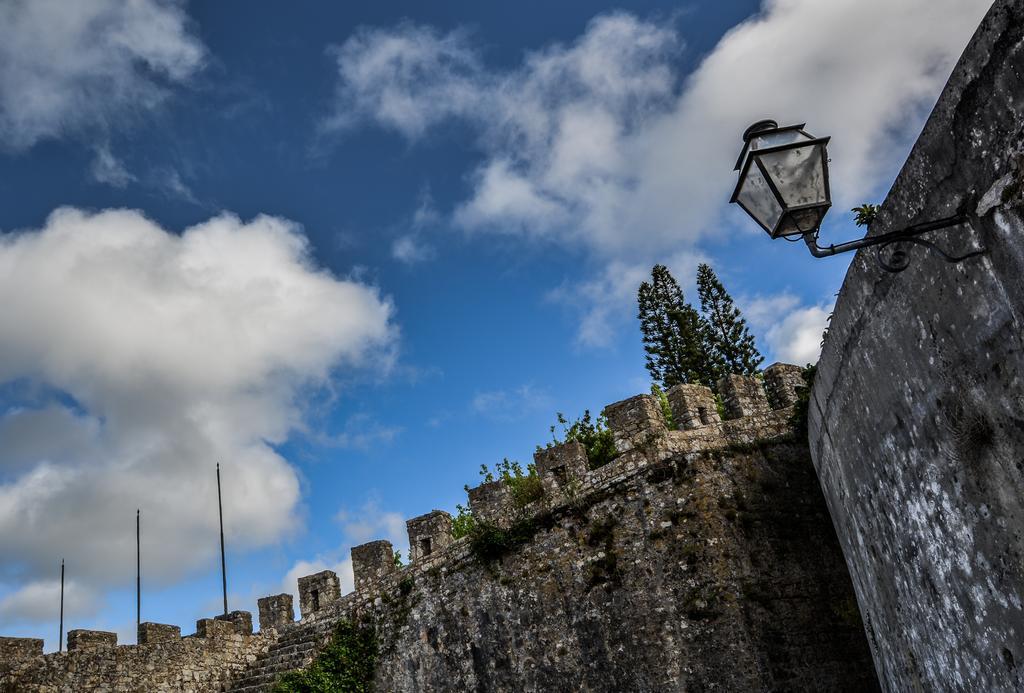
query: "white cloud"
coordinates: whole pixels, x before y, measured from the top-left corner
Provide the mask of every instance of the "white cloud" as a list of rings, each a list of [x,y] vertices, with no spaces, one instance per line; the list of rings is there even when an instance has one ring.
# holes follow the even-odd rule
[[[91,129],[105,130],[158,106],[168,94],[168,86],[184,82],[203,66],[205,48],[192,32],[181,1],[135,0],[129,3],[116,0],[35,0],[0,3],[0,144],[15,149],[25,149],[40,140]]]
[[[136,180],[135,176],[129,172],[122,161],[115,157],[108,146],[104,145],[96,148],[94,158],[90,167],[90,171],[93,179],[100,183],[107,184],[119,189]]]
[[[350,129],[365,119],[371,119],[410,138],[419,137],[430,127],[452,116],[473,113],[479,109],[481,71],[478,58],[468,43],[466,33],[458,31],[442,36],[432,28],[404,23],[394,30],[362,29],[342,45],[329,49],[336,61],[339,76],[335,110],[322,126],[329,131]]]
[[[398,237],[392,244],[391,250],[393,258],[405,264],[410,265],[416,264],[430,260],[435,257],[435,252],[433,248],[421,240],[417,234],[408,234]]]
[[[441,217],[434,205],[433,199],[428,188],[421,190],[419,203],[411,218],[411,231],[394,240],[391,247],[393,257],[404,264],[413,265],[434,259],[437,255],[434,247],[422,239],[423,232],[437,224]]]
[[[14,408],[0,414],[0,547],[5,573],[28,583],[52,574],[53,561],[66,557],[73,579],[86,588],[115,587],[131,575],[134,558],[134,509],[142,508],[144,570],[155,584],[167,583],[214,560],[217,519],[214,463],[220,461],[224,480],[224,516],[230,544],[238,550],[274,542],[295,526],[299,487],[295,470],[273,448],[304,422],[299,397],[305,389],[325,386],[336,368],[388,368],[395,338],[391,304],[374,288],[314,267],[301,229],[284,219],[260,216],[246,223],[225,213],[175,236],[133,210],[114,210],[91,214],[70,208],[55,211],[41,229],[5,235],[0,246],[0,383],[37,382]]]
[[[474,189],[453,211],[454,222],[470,230],[542,237],[585,250],[606,268],[568,293],[594,298],[581,306],[580,343],[603,343],[609,324],[601,298],[610,290],[609,275],[618,267],[649,266],[669,254],[693,249],[707,230],[723,235],[721,216],[736,179],[731,167],[741,146],[741,133],[754,120],[771,116],[784,123],[807,122],[811,133],[835,136],[830,146],[834,200],[841,210],[877,193],[897,169],[956,60],[991,1],[982,0],[834,0],[765,0],[757,14],[730,30],[690,75],[680,75],[676,67],[683,43],[674,29],[621,12],[594,18],[576,41],[528,53],[518,68],[489,70],[466,32],[442,34],[431,28],[408,24],[359,32],[338,50],[338,99],[329,123],[339,129],[370,121],[415,141],[447,121],[458,119],[471,132],[483,162],[468,174]]]
[[[822,337],[833,305],[826,303],[810,306],[802,305],[798,297],[788,292],[769,296],[762,296],[739,300],[745,317],[758,336],[763,339],[758,341],[762,347],[767,346],[767,353],[773,360],[800,365],[817,362],[820,355]]]
[[[59,615],[60,595],[60,579],[38,580],[26,585],[0,599],[0,621],[9,622],[19,622],[56,621]],[[64,590],[64,618],[87,618],[95,615],[103,604],[101,596],[92,588],[73,580],[66,580]]]
[[[798,309],[786,315],[784,319],[766,333],[767,342],[778,360],[798,365],[804,365],[808,363],[816,363],[820,355],[822,338],[832,307],[811,306]]]
[[[353,546],[380,539],[388,539],[397,549],[407,544],[406,522],[400,513],[380,509],[378,501],[371,499],[357,510],[341,509],[337,512],[334,519],[342,527],[344,539]]]
[[[175,168],[165,167],[154,170],[151,177],[153,186],[164,193],[168,197],[178,199],[195,204],[198,202],[196,197],[191,188],[186,184],[181,175]]]
[[[503,421],[517,420],[529,413],[551,407],[551,399],[549,395],[529,384],[526,384],[512,389],[503,389],[481,392],[474,395],[471,402],[471,407],[474,412],[491,419]]]
[[[367,450],[375,445],[391,443],[402,431],[401,427],[382,424],[369,415],[361,413],[349,417],[340,431],[332,433],[318,432],[313,437],[318,444],[330,447],[350,449]]]

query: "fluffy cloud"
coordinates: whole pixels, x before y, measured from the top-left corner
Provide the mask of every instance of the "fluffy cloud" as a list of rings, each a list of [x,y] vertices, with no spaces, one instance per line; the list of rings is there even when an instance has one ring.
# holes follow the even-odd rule
[[[820,355],[822,337],[832,310],[832,304],[826,304],[808,306],[802,305],[798,297],[788,292],[771,296],[763,296],[739,300],[745,316],[758,335],[763,335],[763,341],[759,346],[771,360],[801,365],[817,362]]]
[[[0,620],[8,622],[53,620],[58,611],[54,607],[60,603],[60,580],[42,580],[28,584],[0,599]],[[89,618],[99,611],[101,597],[95,590],[74,580],[66,580],[64,590],[64,613],[66,618]],[[59,567],[55,566],[54,572],[59,571]]]
[[[508,72],[487,72],[464,31],[442,35],[430,28],[404,24],[393,30],[363,30],[337,49],[339,81],[336,109],[325,125],[330,129],[345,129],[370,120],[416,140],[433,126],[453,117],[470,121],[488,158],[475,173],[475,195],[458,208],[454,219],[465,228],[544,235],[566,232],[598,244],[616,244],[601,216],[608,210],[604,197],[629,184],[625,146],[629,133],[659,106],[667,108],[676,81],[668,62],[678,40],[672,31],[643,22],[625,13],[595,18],[582,38],[570,46],[556,46],[528,55],[521,68]],[[583,225],[572,223],[580,216],[592,219]]]
[[[731,30],[686,78],[675,68],[683,45],[675,30],[622,13],[596,17],[576,41],[531,52],[513,69],[488,69],[466,32],[440,33],[431,28],[406,24],[390,29],[362,30],[338,49],[338,98],[327,128],[346,129],[370,121],[415,141],[453,118],[468,126],[483,160],[470,174],[472,193],[454,209],[453,220],[469,230],[549,238],[587,251],[606,267],[649,265],[669,254],[692,248],[710,227],[721,235],[721,215],[735,180],[732,165],[739,150],[741,133],[752,121],[769,116],[785,123],[806,121],[811,132],[832,135],[833,196],[840,209],[876,193],[895,172],[955,62],[990,3],[986,0],[832,0],[764,0],[759,12]],[[600,342],[605,325],[597,299],[582,307],[581,343]],[[603,271],[571,292],[577,296],[600,295],[608,273]]]
[[[768,344],[778,360],[799,365],[817,362],[821,351],[822,336],[833,308],[822,306],[801,307],[791,312],[765,333]]]
[[[85,588],[119,585],[134,573],[134,509],[142,508],[144,571],[155,584],[166,583],[212,560],[216,551],[217,517],[214,463],[220,461],[225,484],[224,511],[228,540],[239,549],[273,542],[295,526],[299,487],[295,471],[273,448],[304,422],[298,395],[326,384],[336,368],[386,368],[395,336],[391,304],[373,287],[337,277],[312,265],[305,237],[291,221],[262,216],[247,223],[225,214],[173,235],[135,211],[118,210],[93,213],[63,208],[52,214],[43,228],[6,235],[0,245],[0,377],[6,408],[0,415],[0,548],[6,576],[23,583],[52,575],[55,562],[67,557],[71,577]]]
[[[135,0],[127,3],[120,0],[33,0],[29,2],[7,2],[0,4],[0,144],[15,149],[27,148],[40,140],[91,128],[105,129],[114,123],[154,108],[166,97],[169,85],[183,82],[202,67],[206,49],[191,31],[181,0]]]

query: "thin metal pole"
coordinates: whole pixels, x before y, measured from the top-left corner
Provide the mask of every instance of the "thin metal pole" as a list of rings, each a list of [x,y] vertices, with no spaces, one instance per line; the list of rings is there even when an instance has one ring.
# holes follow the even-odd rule
[[[141,561],[140,538],[140,510],[137,509],[137,633],[141,622]]]
[[[223,514],[221,496],[221,482],[218,462],[216,468],[218,497],[218,505],[220,525],[220,542],[222,570],[223,606],[223,612],[226,616],[228,612],[227,594],[225,549],[223,523]]]
[[[62,559],[61,566],[61,577],[60,600],[60,614],[59,637],[58,653],[62,651],[63,641],[63,618],[64,596],[65,568],[64,558]]]

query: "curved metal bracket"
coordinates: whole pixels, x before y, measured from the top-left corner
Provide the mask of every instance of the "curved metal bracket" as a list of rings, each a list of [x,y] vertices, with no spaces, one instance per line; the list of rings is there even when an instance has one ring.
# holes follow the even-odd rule
[[[932,251],[948,263],[956,263],[985,253],[987,249],[983,248],[960,255],[953,255],[943,250],[933,242],[917,237],[928,232],[960,225],[968,221],[967,215],[959,214],[931,222],[914,225],[900,230],[839,244],[822,247],[817,244],[818,234],[817,230],[803,234],[803,238],[813,256],[818,257],[826,257],[866,247],[878,246],[877,260],[884,270],[895,274],[906,269],[910,263],[910,256],[908,250],[899,244],[912,244],[922,246]],[[884,251],[891,248],[887,258]]]

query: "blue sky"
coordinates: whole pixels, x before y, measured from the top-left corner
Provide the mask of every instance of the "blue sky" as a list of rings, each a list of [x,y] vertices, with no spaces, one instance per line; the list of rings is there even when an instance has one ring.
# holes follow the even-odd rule
[[[689,294],[696,262],[710,261],[749,318],[766,360],[811,361],[848,260],[812,260],[801,247],[772,242],[727,204],[742,129],[762,116],[806,124],[811,133],[832,135],[833,210],[824,232],[839,240],[857,233],[845,209],[864,201],[880,201],[987,3],[981,0],[869,0],[672,3],[307,3],[299,13],[278,3],[76,2],[0,3],[0,289],[8,299],[0,309],[0,633],[56,639],[56,584],[61,556],[68,558],[68,627],[106,628],[134,643],[134,509],[143,511],[143,619],[183,625],[219,611],[214,463],[224,469],[231,608],[254,610],[256,597],[292,588],[296,577],[330,566],[349,584],[348,547],[380,537],[404,544],[404,520],[435,508],[454,510],[480,467],[508,457],[527,462],[559,411],[574,416],[648,389],[635,313],[635,289],[655,261],[670,265]]]

